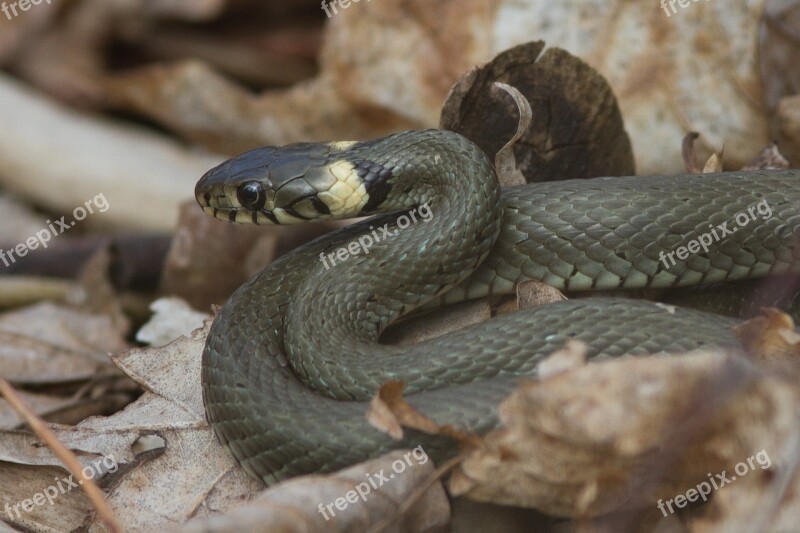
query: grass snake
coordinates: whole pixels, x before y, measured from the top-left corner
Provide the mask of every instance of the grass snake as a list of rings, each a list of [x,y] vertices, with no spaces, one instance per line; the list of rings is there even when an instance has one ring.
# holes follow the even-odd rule
[[[302,473],[330,471],[402,447],[422,446],[435,460],[453,453],[453,442],[411,431],[398,443],[369,425],[364,417],[368,402],[386,380],[404,380],[409,403],[441,422],[483,433],[498,424],[495,410],[522,376],[535,375],[538,362],[571,338],[587,342],[591,358],[681,352],[708,345],[739,347],[729,330],[735,319],[683,308],[671,313],[653,302],[614,298],[590,298],[564,301],[506,315],[411,346],[392,346],[378,343],[381,333],[395,320],[446,292],[450,301],[509,293],[523,280],[541,280],[561,290],[595,290],[676,287],[753,278],[800,271],[800,171],[755,171],[700,175],[617,177],[548,182],[501,189],[490,160],[476,145],[458,134],[440,130],[409,131],[366,142],[304,143],[257,149],[228,160],[210,171],[196,185],[195,196],[206,213],[236,223],[285,224],[376,215],[311,241],[273,262],[235,292],[214,319],[202,358],[202,386],[207,415],[216,435],[248,473],[269,484]],[[702,251],[667,267],[658,258],[765,200],[773,216],[756,218]],[[333,264],[320,261],[385,226],[388,236]],[[397,227],[400,215],[426,204],[431,219]]]

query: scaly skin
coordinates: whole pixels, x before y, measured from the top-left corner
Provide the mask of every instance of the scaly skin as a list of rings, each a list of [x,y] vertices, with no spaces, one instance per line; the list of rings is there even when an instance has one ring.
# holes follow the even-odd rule
[[[298,213],[311,219],[387,213],[328,234],[283,256],[237,290],[215,318],[203,356],[202,379],[206,412],[217,436],[249,473],[269,483],[299,474],[332,470],[402,447],[422,446],[435,460],[454,453],[452,442],[411,431],[398,443],[368,424],[364,417],[368,402],[381,384],[393,379],[406,381],[409,402],[438,421],[481,432],[496,426],[495,408],[522,376],[534,376],[538,362],[572,337],[588,343],[591,358],[683,352],[702,346],[740,347],[728,329],[736,320],[682,308],[671,312],[652,302],[599,298],[566,301],[508,315],[413,346],[385,346],[376,341],[390,322],[440,295],[449,301],[512,292],[517,283],[536,278],[562,289],[664,288],[800,271],[800,173],[791,171],[733,173],[697,176],[606,178],[533,184],[501,191],[489,161],[474,144],[454,133],[430,130],[404,133],[375,141],[342,145],[310,144],[250,152],[212,170],[198,184],[196,196],[207,211],[223,219],[294,222],[289,201],[316,191],[338,191],[330,184],[343,180],[353,186],[351,203],[320,194],[326,206],[306,204]],[[666,270],[659,261],[659,252],[668,253],[761,201],[766,199],[773,212],[768,221],[759,216],[724,240]],[[391,234],[363,252],[328,268],[319,260],[386,223]],[[235,190],[253,180],[263,183],[268,197],[261,217],[239,206]],[[396,226],[399,213],[424,203],[428,204],[433,217],[401,229]],[[360,188],[356,169],[370,167],[371,188]]]

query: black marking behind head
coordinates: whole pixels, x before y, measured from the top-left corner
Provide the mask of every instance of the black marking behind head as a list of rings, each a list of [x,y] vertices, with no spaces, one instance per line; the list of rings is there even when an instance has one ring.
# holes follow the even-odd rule
[[[366,191],[369,196],[369,199],[362,209],[362,213],[369,213],[377,208],[386,198],[392,190],[392,185],[390,181],[392,174],[391,168],[386,167],[369,161],[362,161],[355,164],[355,169],[359,177],[363,179]]]

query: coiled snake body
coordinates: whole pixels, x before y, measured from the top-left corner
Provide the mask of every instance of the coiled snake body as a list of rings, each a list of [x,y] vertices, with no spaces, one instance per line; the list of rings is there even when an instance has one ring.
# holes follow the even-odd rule
[[[399,443],[370,426],[364,417],[368,401],[386,380],[404,380],[409,402],[438,421],[481,432],[496,425],[495,409],[521,376],[535,375],[538,362],[572,338],[587,342],[592,357],[682,352],[706,345],[738,347],[729,329],[736,320],[682,308],[672,313],[651,302],[605,298],[570,300],[510,314],[409,347],[379,344],[379,335],[392,321],[448,290],[452,300],[513,292],[516,283],[535,278],[561,289],[662,288],[749,278],[800,271],[800,173],[792,171],[741,172],[698,176],[601,178],[535,184],[501,190],[490,161],[473,143],[450,131],[410,131],[373,141],[353,143],[306,143],[253,150],[208,171],[195,188],[197,200],[209,214],[232,222],[269,224],[378,215],[319,238],[280,258],[236,291],[214,320],[203,355],[202,378],[205,409],[216,434],[249,473],[269,483],[297,474],[333,470],[400,447],[421,445],[435,460],[453,452],[451,442],[412,431]],[[659,257],[733,219],[759,202],[768,202],[772,217],[758,216],[712,244],[708,249],[666,268]],[[398,215],[425,204],[431,218],[398,225]],[[368,234],[378,238],[367,250],[350,245]]]

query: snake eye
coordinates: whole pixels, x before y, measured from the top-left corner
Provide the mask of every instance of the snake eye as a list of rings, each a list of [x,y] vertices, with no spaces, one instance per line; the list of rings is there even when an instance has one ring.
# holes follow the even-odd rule
[[[241,206],[256,211],[260,210],[263,208],[265,201],[265,196],[263,188],[261,184],[257,182],[248,182],[239,187],[237,191],[237,198]]]

